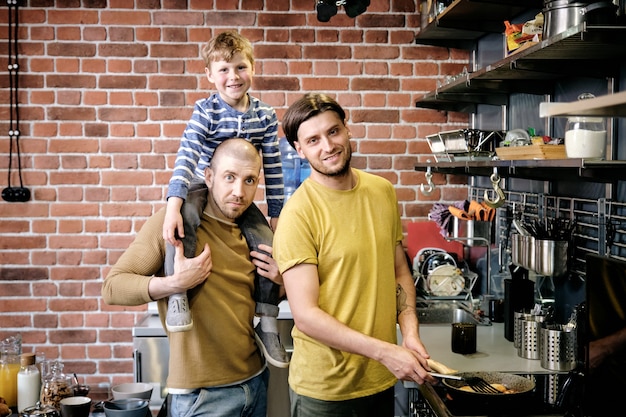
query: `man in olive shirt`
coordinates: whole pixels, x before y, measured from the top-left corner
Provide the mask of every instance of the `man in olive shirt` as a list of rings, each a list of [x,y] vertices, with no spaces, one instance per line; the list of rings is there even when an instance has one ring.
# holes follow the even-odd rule
[[[157,300],[162,323],[166,313],[168,296],[188,290],[191,311],[196,320],[193,330],[168,334],[170,353],[167,387],[171,397],[169,416],[225,416],[239,415],[262,417],[266,416],[268,372],[254,337],[253,320],[255,313],[255,302],[253,298],[255,270],[282,286],[282,280],[275,262],[271,257],[255,251],[251,252],[235,220],[252,204],[258,185],[262,163],[258,152],[253,145],[242,139],[228,139],[216,148],[211,167],[206,170],[205,175],[209,196],[197,233],[198,244],[195,258],[184,258],[182,244],[177,244],[174,272],[171,276],[163,277],[163,266],[165,259],[165,243],[161,234],[165,211],[161,209],[148,219],[133,242],[112,268],[105,280],[102,291],[106,304],[133,306]],[[272,247],[261,245],[263,250],[272,253]]]

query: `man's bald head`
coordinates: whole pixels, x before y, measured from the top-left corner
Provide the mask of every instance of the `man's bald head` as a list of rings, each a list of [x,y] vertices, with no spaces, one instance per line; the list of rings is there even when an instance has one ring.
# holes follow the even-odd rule
[[[216,168],[222,159],[226,156],[234,158],[242,161],[257,162],[260,168],[262,161],[258,150],[247,140],[239,138],[232,138],[234,139],[229,139],[222,142],[216,147],[211,162],[211,167]]]
[[[238,218],[253,203],[257,190],[262,164],[260,153],[251,143],[243,139],[235,138],[226,140],[217,146],[213,155],[211,165],[205,171],[205,180],[210,192],[209,204],[213,207],[213,213],[226,220],[232,221]]]

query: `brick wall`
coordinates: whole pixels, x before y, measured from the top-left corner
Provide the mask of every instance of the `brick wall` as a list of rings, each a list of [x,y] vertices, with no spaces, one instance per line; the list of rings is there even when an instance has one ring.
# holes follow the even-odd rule
[[[107,307],[99,297],[102,279],[149,215],[162,206],[179,139],[196,100],[211,92],[199,54],[200,46],[219,30],[237,28],[255,45],[257,75],[251,93],[276,107],[280,119],[288,105],[307,91],[329,92],[347,109],[355,146],[355,166],[388,178],[396,186],[404,222],[426,218],[433,201],[462,199],[467,196],[462,181],[442,187],[449,179],[435,174],[436,190],[429,198],[417,193],[425,175],[412,169],[416,161],[429,153],[425,135],[467,124],[465,116],[414,108],[415,98],[435,88],[437,79],[459,72],[468,61],[465,52],[417,45],[413,41],[420,23],[417,0],[373,1],[367,12],[353,20],[340,11],[329,23],[317,22],[313,0],[29,0],[20,8],[19,19],[21,164],[24,183],[33,193],[28,203],[0,203],[0,338],[21,331],[26,351],[43,351],[48,358],[63,358],[67,371],[89,376],[88,383],[126,381],[132,379],[132,327],[146,308]],[[7,187],[9,152],[9,76],[0,74],[0,187]],[[8,7],[0,7],[0,66],[5,72],[8,52]],[[14,157],[11,184],[19,185]]]

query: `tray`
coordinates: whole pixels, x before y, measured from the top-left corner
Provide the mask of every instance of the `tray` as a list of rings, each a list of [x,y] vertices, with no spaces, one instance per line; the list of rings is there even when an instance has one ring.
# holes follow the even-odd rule
[[[502,160],[518,160],[541,159],[567,159],[565,148],[565,145],[528,145],[530,146],[506,147],[500,147],[496,148],[496,155]]]

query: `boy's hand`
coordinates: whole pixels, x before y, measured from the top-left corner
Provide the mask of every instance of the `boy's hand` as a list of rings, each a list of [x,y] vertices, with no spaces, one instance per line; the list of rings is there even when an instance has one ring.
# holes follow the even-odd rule
[[[180,210],[182,206],[182,199],[175,197],[169,197],[167,204],[166,213],[163,225],[163,239],[167,242],[175,246],[177,237],[182,238],[184,237],[184,230],[183,219]]]

